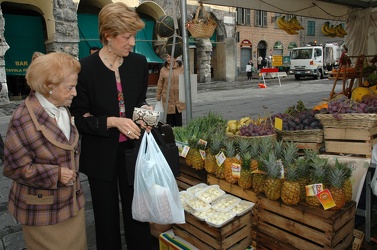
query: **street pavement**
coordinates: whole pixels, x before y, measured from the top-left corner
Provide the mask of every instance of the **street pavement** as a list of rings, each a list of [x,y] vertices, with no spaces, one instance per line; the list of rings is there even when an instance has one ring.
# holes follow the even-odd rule
[[[281,78],[281,87],[277,78],[273,79],[266,79],[267,88],[259,88],[258,83],[264,82],[257,78],[247,81],[246,73],[245,76],[240,76],[238,80],[234,82],[220,82],[198,83],[197,99],[191,103],[191,113],[184,111],[183,114],[184,125],[188,120],[205,115],[211,112],[222,115],[224,119],[239,119],[244,116],[254,116],[282,112],[290,106],[297,104],[297,101],[301,99],[307,107],[312,107],[324,98],[328,98],[334,82],[327,79],[319,80],[304,79],[299,81],[294,80],[292,76]],[[16,250],[25,249],[24,241],[22,236],[21,227],[7,211],[7,203],[10,184],[11,180],[2,176],[3,166],[0,162],[0,250]],[[80,175],[86,199],[86,220],[88,243],[88,250],[96,250],[95,242],[94,219],[91,201],[90,191],[87,179],[85,175]],[[17,107],[21,101],[13,101],[9,104],[0,106],[0,131],[1,135],[4,139],[9,121],[13,111]],[[155,105],[155,86],[148,89],[148,98],[147,100],[150,105]],[[336,86],[335,91],[340,92],[341,86]]]

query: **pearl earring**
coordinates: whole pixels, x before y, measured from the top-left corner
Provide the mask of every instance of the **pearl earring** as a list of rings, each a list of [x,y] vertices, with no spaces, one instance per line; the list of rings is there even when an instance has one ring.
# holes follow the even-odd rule
[[[112,51],[111,46],[111,40],[108,40],[108,51],[111,52]]]
[[[49,93],[51,96],[53,92],[52,91],[51,89],[49,92]]]

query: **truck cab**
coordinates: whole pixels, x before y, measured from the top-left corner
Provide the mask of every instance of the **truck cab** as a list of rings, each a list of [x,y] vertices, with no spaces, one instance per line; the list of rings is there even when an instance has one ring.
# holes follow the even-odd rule
[[[312,77],[316,79],[323,78],[325,73],[326,73],[324,67],[324,50],[322,46],[308,46],[302,47],[293,48],[291,52],[291,63],[289,73],[295,75],[295,79],[298,80],[303,77]]]

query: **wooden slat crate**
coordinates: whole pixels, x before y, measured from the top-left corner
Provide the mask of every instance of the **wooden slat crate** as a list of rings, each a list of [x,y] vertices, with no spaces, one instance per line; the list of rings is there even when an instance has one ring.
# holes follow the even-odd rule
[[[325,148],[326,152],[330,153],[345,154],[350,154],[359,155],[363,156],[370,157],[372,152],[372,148],[375,143],[377,143],[377,127],[374,127],[370,129],[342,128],[324,128]]]
[[[268,199],[263,195],[258,195],[258,200],[253,209],[255,220],[253,231],[253,244],[258,249],[270,249],[293,250],[298,249],[302,250],[329,249],[339,250],[343,249],[347,249],[352,246],[356,206],[354,201],[349,202],[340,210],[325,210],[321,207],[314,207],[302,202],[295,206],[288,206],[278,201],[272,201]]]
[[[178,177],[176,177],[177,184],[180,190],[185,190],[188,188],[200,183],[207,183],[207,172],[204,170],[197,170],[192,168],[187,165],[184,158],[180,158],[180,165],[181,175]]]
[[[216,176],[212,174],[208,174],[207,177],[207,181],[209,185],[215,185],[213,184],[219,185],[220,188],[228,193],[229,193],[244,199],[255,203],[257,200],[257,196],[255,192],[251,189],[244,190],[237,184],[232,184],[228,183],[225,179],[220,179],[216,177]]]
[[[218,228],[209,226],[205,221],[200,221],[191,214],[185,213],[186,219],[186,224],[174,224],[173,227],[174,234],[182,238],[199,249],[204,250],[223,250],[227,249],[238,250],[243,250],[250,246],[252,242],[252,227],[251,222],[253,213],[249,212],[241,216],[236,216],[233,220]]]

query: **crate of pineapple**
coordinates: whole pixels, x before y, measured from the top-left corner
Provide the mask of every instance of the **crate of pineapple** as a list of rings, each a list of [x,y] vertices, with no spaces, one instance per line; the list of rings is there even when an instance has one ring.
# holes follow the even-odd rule
[[[317,249],[348,249],[352,244],[356,207],[356,203],[353,201],[348,202],[341,210],[325,210],[321,207],[314,207],[302,202],[295,206],[289,206],[279,201],[273,201],[267,198],[263,195],[258,195],[258,200],[253,210],[256,222],[253,225],[253,245],[258,249],[278,249],[283,250],[306,249],[314,250]]]
[[[182,238],[199,249],[218,250],[232,249],[233,250],[243,250],[250,246],[252,242],[252,213],[250,211],[239,216],[236,216],[232,219],[219,227],[210,225],[205,221],[200,220],[189,213],[185,212],[186,223],[182,224],[174,224],[173,227],[174,234]]]

